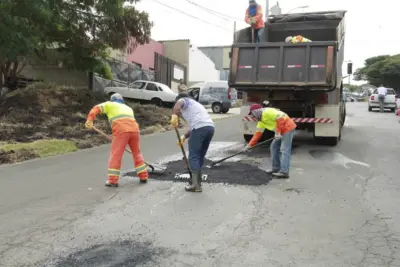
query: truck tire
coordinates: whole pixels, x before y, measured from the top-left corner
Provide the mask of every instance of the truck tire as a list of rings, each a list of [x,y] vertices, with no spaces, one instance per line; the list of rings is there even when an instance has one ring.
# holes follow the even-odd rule
[[[253,135],[249,135],[245,134],[243,135],[244,139],[247,143],[250,142],[251,138],[252,140]]]
[[[224,108],[226,109],[222,109],[222,113],[226,114],[227,113],[229,112],[229,108]]]

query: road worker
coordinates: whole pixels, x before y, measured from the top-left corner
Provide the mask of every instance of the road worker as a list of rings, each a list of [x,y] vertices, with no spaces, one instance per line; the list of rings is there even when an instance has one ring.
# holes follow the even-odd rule
[[[135,119],[133,110],[124,103],[123,97],[120,94],[116,93],[111,96],[110,101],[109,101],[96,105],[90,111],[85,126],[89,129],[93,127],[93,122],[98,114],[106,114],[111,125],[113,138],[111,146],[111,150],[109,158],[108,169],[108,179],[105,184],[106,186],[113,187],[118,187],[122,157],[126,147],[128,144],[132,152],[136,172],[141,182],[146,184],[148,177],[147,166],[141,153],[140,148],[140,131],[139,126]]]
[[[254,30],[254,34],[253,38],[255,43],[263,42],[264,40],[264,26],[265,28],[263,17],[262,7],[254,0],[249,0],[249,6],[246,11],[245,16],[245,22],[251,26]]]
[[[293,36],[288,36],[285,40],[285,42],[290,43],[298,43],[307,42],[311,42],[311,40],[304,37],[300,35],[299,35],[292,37]]]
[[[188,142],[189,148],[189,163],[192,174],[192,184],[185,187],[185,190],[191,192],[202,192],[201,181],[202,183],[202,168],[204,164],[205,157],[214,134],[215,128],[214,123],[204,106],[200,104],[189,96],[187,93],[181,93],[176,97],[176,102],[173,108],[171,119],[171,124],[174,128],[178,127],[180,114],[188,124],[189,130],[187,133],[181,136],[178,145],[181,146],[184,144],[185,140],[189,138]]]
[[[289,173],[291,154],[293,136],[296,128],[297,127],[294,121],[285,113],[277,109],[269,107],[265,108],[258,104],[251,105],[249,114],[255,117],[258,121],[256,128],[256,131],[249,143],[244,149],[246,151],[256,145],[258,141],[262,136],[265,129],[275,132],[275,136],[270,148],[272,160],[272,169],[266,173],[273,175],[276,178],[284,179],[289,177]]]

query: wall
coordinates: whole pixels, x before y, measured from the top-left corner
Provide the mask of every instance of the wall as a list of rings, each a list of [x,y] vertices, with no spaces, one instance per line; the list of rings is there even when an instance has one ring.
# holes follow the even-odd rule
[[[111,58],[116,59],[120,61],[126,62],[127,58],[128,55],[126,51],[122,50],[112,49],[108,49]]]
[[[132,52],[127,55],[126,61],[129,63],[135,63],[141,65],[142,69],[154,69],[154,54],[155,52],[159,54],[164,55],[164,46],[162,43],[154,41],[155,40],[150,39],[150,42],[147,44],[137,46]]]
[[[83,86],[89,86],[89,76],[86,72],[73,69],[69,69],[65,67],[62,63],[63,55],[52,49],[48,49],[45,53],[47,59],[40,59],[33,56],[27,59],[27,64],[20,74],[20,76],[23,76],[27,78],[36,79],[42,80],[47,83],[54,83],[60,85]]]
[[[231,47],[224,47],[222,52],[223,54],[223,69],[229,69],[230,67],[230,59],[229,54],[231,50]]]
[[[188,68],[188,72],[183,80],[188,81],[188,73],[190,73],[189,64],[189,58],[190,40],[186,39],[182,39],[184,40],[174,40],[158,41],[164,45],[164,56],[165,56],[179,63],[180,63]]]
[[[214,81],[219,80],[219,71],[215,67],[215,63],[195,46],[193,44],[189,51],[189,77],[188,82],[197,81]]]
[[[199,47],[197,48],[201,51],[214,62],[215,65],[218,70],[223,69],[223,48],[221,47]]]

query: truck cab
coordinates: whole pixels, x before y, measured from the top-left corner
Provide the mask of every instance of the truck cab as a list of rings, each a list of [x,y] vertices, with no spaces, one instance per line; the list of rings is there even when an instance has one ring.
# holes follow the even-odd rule
[[[341,131],[345,118],[345,111],[343,97],[342,65],[344,60],[344,40],[345,35],[344,18],[346,11],[327,11],[308,13],[286,14],[269,17],[265,24],[265,39],[259,43],[251,43],[252,29],[248,27],[235,33],[235,40],[231,50],[231,57],[229,81],[229,86],[243,92],[243,105],[240,112],[243,116],[242,125],[242,132],[247,142],[255,132],[256,119],[248,115],[250,105],[254,103],[260,104],[267,99],[273,107],[278,108],[287,113],[297,124],[297,129],[313,132],[314,138],[335,146],[341,138]],[[311,40],[311,42],[299,43],[286,43],[285,39],[289,36],[296,36],[301,35]],[[266,138],[274,133],[264,133]]]

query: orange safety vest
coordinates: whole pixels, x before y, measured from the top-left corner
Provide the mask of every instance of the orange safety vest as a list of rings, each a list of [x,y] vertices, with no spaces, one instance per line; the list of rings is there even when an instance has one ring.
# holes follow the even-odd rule
[[[256,20],[256,23],[251,26],[255,29],[265,28],[263,17],[262,8],[259,4],[257,8],[257,12],[256,14],[253,18],[257,19]],[[247,7],[245,17],[245,22],[248,23],[249,23],[249,19],[251,18]]]

